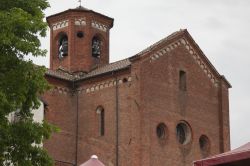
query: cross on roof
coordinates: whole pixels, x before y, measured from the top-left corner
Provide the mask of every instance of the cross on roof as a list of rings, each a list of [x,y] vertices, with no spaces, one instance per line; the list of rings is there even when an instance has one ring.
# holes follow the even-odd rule
[[[80,7],[82,3],[82,0],[78,0],[78,2],[80,3]]]

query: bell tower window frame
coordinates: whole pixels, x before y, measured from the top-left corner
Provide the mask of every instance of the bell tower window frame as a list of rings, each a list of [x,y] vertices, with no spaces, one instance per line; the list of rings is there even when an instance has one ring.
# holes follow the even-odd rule
[[[102,52],[102,43],[103,45],[101,37],[99,35],[95,35],[92,39],[91,45],[92,51],[92,57],[99,59],[100,59]]]
[[[68,55],[68,37],[66,33],[62,33],[59,35],[58,44],[58,55],[59,59],[61,59],[66,56]]]

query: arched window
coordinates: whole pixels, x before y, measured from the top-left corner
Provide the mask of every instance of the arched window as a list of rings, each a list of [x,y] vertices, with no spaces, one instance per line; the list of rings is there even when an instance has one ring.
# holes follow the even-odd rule
[[[103,107],[98,107],[96,111],[97,115],[98,113],[99,125],[99,134],[100,136],[104,136],[105,132],[105,113]]]
[[[161,123],[157,125],[156,132],[158,138],[161,139],[165,139],[167,136],[167,126],[163,123]]]
[[[58,45],[59,46],[58,49],[59,58],[63,58],[63,57],[68,55],[68,39],[67,35],[63,33],[64,34],[61,34],[59,38]]]
[[[210,150],[210,142],[207,136],[205,135],[201,135],[199,139],[199,143],[201,152],[203,157],[205,157],[209,156]]]
[[[94,38],[93,36],[92,43],[92,56],[96,58],[100,58],[101,54],[101,50],[102,52],[101,47],[101,43],[102,43],[100,38],[96,36]]]

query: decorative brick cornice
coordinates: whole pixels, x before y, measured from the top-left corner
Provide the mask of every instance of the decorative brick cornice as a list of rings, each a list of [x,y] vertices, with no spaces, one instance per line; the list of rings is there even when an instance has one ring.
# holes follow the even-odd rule
[[[63,20],[65,21],[58,22],[52,25],[52,29],[55,30],[57,30],[68,26],[69,21],[67,20]]]
[[[118,78],[116,83],[116,79],[109,80],[104,82],[101,82],[85,88],[84,87],[77,89],[77,93],[79,94],[84,93],[90,93],[98,91],[111,87],[116,86],[117,81],[119,85],[133,81],[131,76],[125,76],[127,77]],[[52,93],[56,93],[64,95],[72,94],[74,92],[68,88],[65,87],[55,86],[48,92]]]
[[[57,93],[65,95],[70,94],[72,91],[70,89],[63,87],[56,86],[54,87],[48,92],[53,93]]]
[[[78,26],[85,26],[86,24],[86,19],[84,18],[77,18],[79,19],[75,19],[75,25]]]
[[[159,59],[160,57],[169,55],[168,53],[180,46],[184,46],[185,48],[189,53],[189,54],[195,61],[200,67],[207,76],[216,87],[218,87],[218,81],[214,74],[213,73],[209,68],[204,61],[195,50],[192,46],[185,38],[181,38],[181,39],[174,42],[170,44],[169,44],[165,47],[158,51],[152,55],[150,57],[150,62],[154,61]]]
[[[130,76],[126,77],[124,77],[117,79],[117,81],[114,79],[108,81],[97,83],[99,84],[95,84],[86,88],[79,88],[78,91],[79,94],[84,93],[91,93],[102,90],[107,88],[116,86],[117,83],[118,81],[118,85],[123,84],[129,82],[133,81],[132,80],[132,77]]]
[[[92,27],[105,32],[107,31],[108,27],[105,25],[96,21],[92,21],[91,25]]]

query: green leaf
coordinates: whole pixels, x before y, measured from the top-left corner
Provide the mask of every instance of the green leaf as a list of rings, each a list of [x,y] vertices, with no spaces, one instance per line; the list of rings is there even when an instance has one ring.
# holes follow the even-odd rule
[[[49,5],[47,0],[1,0],[0,3],[0,165],[29,166],[53,166],[53,161],[44,148],[40,146],[44,140],[49,139],[52,133],[58,131],[58,128],[49,124],[45,121],[41,124],[33,121],[33,115],[31,110],[39,107],[40,103],[38,97],[48,90],[49,86],[44,76],[46,70],[45,67],[36,66],[30,61],[25,61],[24,57],[28,55],[37,56],[44,56],[47,51],[40,48],[41,44],[39,38],[40,36],[44,37],[46,35],[47,23],[43,21],[44,19],[44,11]],[[20,120],[15,123],[10,123],[7,117],[11,113],[15,112],[19,109]]]

